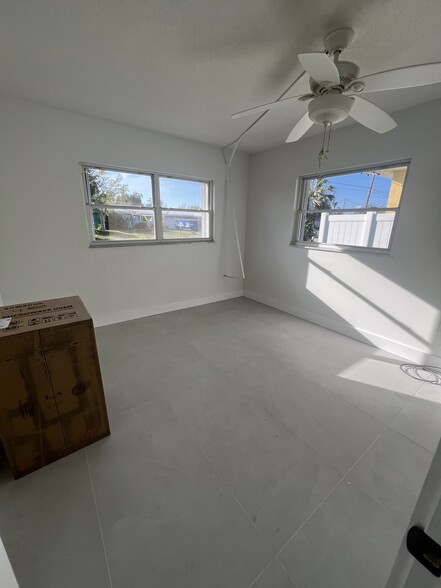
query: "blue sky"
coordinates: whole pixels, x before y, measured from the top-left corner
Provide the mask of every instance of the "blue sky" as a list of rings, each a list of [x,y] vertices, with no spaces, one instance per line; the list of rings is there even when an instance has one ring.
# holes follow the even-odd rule
[[[161,177],[160,182],[161,202],[172,208],[179,208],[183,205],[199,207],[203,206],[203,190],[204,184],[200,182]],[[112,171],[106,171],[106,175],[112,178],[121,175],[124,183],[128,186],[130,191],[135,192],[140,192],[143,196],[143,204],[147,204],[152,198],[152,189],[150,177],[146,175],[131,173]]]
[[[335,195],[337,204],[336,208],[357,208],[364,207],[373,175],[364,173],[355,173],[353,174],[347,174],[339,176],[333,176],[328,178],[331,185],[335,187]],[[391,183],[390,179],[382,176],[376,175],[374,180],[372,192],[369,201],[369,206],[382,207],[386,206]]]
[[[123,179],[123,183],[126,184],[131,192],[137,192],[143,194],[143,204],[147,204],[148,202],[152,200],[152,190],[151,181],[150,177],[145,175],[128,173],[120,172],[106,171],[106,174],[111,177],[116,177],[117,175],[121,175]]]
[[[178,208],[183,205],[199,207],[203,208],[203,191],[204,183],[170,178],[160,178],[160,191],[162,204],[172,208]]]
[[[355,173],[336,176],[332,176],[328,178],[331,185],[335,186],[336,208],[359,208],[364,207],[372,178],[370,173]],[[160,184],[161,202],[165,205],[172,208],[179,208],[183,205],[198,207],[203,207],[203,190],[204,184],[200,182],[161,177]],[[106,171],[107,176],[116,177],[119,173],[131,191],[142,193],[145,206],[152,198],[152,189],[150,177],[146,175],[112,171]],[[372,192],[369,201],[369,206],[380,207],[386,206],[391,183],[390,179],[382,176],[376,175],[374,180]]]

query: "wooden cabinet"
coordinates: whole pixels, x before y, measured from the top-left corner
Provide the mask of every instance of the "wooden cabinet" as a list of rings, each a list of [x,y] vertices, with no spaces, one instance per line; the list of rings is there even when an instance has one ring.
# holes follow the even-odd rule
[[[0,328],[0,437],[15,477],[20,477],[110,434],[92,319],[78,296],[34,303],[0,307],[0,325],[7,328]]]

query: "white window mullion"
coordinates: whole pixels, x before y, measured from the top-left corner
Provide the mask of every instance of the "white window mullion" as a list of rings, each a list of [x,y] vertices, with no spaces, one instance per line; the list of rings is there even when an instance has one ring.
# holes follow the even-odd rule
[[[156,238],[160,243],[163,239],[163,234],[162,213],[160,203],[160,193],[159,178],[158,174],[153,174],[153,196],[155,211]]]

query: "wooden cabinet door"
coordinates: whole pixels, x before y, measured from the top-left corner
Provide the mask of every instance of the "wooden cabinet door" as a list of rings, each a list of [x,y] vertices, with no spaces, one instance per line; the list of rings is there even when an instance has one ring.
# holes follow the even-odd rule
[[[65,454],[65,444],[54,395],[49,381],[44,354],[42,351],[38,332],[18,335],[13,338],[0,340],[0,435],[15,477],[19,477],[55,460]]]
[[[52,387],[57,405],[58,413],[67,451],[71,452],[109,434],[109,429],[92,322],[84,324],[71,326],[51,331],[42,331],[41,336]]]

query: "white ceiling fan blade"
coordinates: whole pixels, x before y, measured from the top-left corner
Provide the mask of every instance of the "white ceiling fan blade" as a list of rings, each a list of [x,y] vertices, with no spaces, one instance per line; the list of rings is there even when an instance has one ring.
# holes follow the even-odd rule
[[[365,84],[364,92],[368,92],[383,91],[406,88],[428,85],[441,82],[441,62],[433,63],[394,69],[373,74],[363,77],[358,80]]]
[[[265,111],[298,101],[298,99],[303,95],[299,95],[272,102],[271,102],[238,112],[230,116],[235,119],[255,114],[258,114]]]
[[[384,133],[389,131],[396,127],[397,125],[393,118],[383,110],[374,104],[358,96],[353,96],[354,103],[350,111],[350,117],[365,126],[379,133]]]
[[[289,135],[286,140],[287,143],[296,141],[300,139],[309,129],[314,123],[309,117],[309,113],[307,112],[303,116],[297,123],[294,127]]]
[[[334,62],[323,52],[312,52],[308,53],[298,54],[299,62],[313,80],[317,82],[330,82],[333,84],[340,84],[340,74]]]

